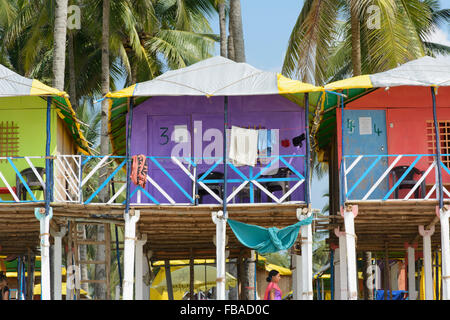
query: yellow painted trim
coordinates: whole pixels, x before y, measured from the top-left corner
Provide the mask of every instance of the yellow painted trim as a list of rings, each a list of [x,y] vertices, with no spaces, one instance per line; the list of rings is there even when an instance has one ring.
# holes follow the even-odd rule
[[[338,81],[330,83],[326,85],[325,86],[325,90],[340,90],[344,89],[365,88],[373,88],[373,85],[370,79],[370,75],[360,75],[362,76],[358,76]]]
[[[132,97],[136,86],[136,84],[135,84],[131,86],[123,89],[119,91],[114,92],[110,92],[105,95],[105,97],[114,99],[115,98],[121,98],[128,97]]]
[[[311,84],[301,82],[297,80],[293,80],[286,77],[279,73],[277,75],[277,79],[278,93],[281,94],[305,93],[308,92],[319,92],[325,90],[321,87],[317,87]]]

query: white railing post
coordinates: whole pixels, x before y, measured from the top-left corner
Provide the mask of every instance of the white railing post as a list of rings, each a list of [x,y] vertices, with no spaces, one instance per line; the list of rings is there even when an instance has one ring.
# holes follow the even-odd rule
[[[302,283],[303,287],[302,294],[302,300],[313,300],[313,286],[312,245],[313,240],[312,237],[312,223],[305,225],[301,225],[301,232],[302,262]],[[304,208],[306,212],[301,209],[297,209],[297,216],[298,220],[302,221],[308,218],[312,215],[311,209]]]
[[[433,225],[429,230],[425,230],[423,225],[419,225],[419,233],[423,238],[423,249],[424,265],[425,287],[425,300],[433,300],[433,287],[432,268],[431,245],[431,236],[435,230]]]
[[[225,270],[225,266],[226,258],[225,260],[226,232],[226,217],[224,217],[222,210],[217,212],[212,212],[212,219],[216,226],[216,265],[217,275],[216,280],[217,296],[217,300],[226,300],[225,292],[226,276]]]
[[[347,300],[348,296],[347,265],[347,258],[346,241],[345,232],[339,231],[339,227],[334,229],[335,234],[339,240],[339,276],[336,271],[336,277],[339,278],[339,292],[338,294],[339,300]],[[338,287],[335,288],[338,290]]]
[[[302,300],[302,293],[303,289],[302,284],[302,256],[300,255],[293,254],[292,257],[293,265],[295,268],[292,274],[293,288],[293,300]]]
[[[46,216],[44,208],[35,208],[35,216],[40,222],[40,238],[41,260],[41,288],[42,300],[51,300],[50,275],[50,266],[49,249],[50,245],[49,240],[50,233],[49,228],[50,220],[53,215],[52,207],[49,207],[49,211]]]
[[[415,249],[417,246],[417,244],[413,245],[406,243],[405,246],[407,250],[408,266],[407,265],[408,271],[408,284],[409,300],[416,300],[417,296],[415,278]]]
[[[136,241],[135,265],[135,300],[143,300],[143,264],[148,262],[143,260],[143,247],[144,245],[147,241],[147,234],[142,234],[141,239]]]
[[[334,264],[330,265],[330,270],[333,270],[334,279],[330,280],[334,282],[332,284],[334,287],[334,296],[331,297],[332,300],[340,300],[340,260],[339,247],[338,245],[334,243],[330,243],[330,248],[333,252],[333,263]]]
[[[67,231],[66,227],[61,227],[60,231],[57,232],[50,229],[50,233],[54,239],[54,244],[53,267],[53,282],[54,300],[62,300],[62,274],[61,270],[62,264],[62,239]],[[67,275],[67,269],[66,272]]]
[[[357,300],[357,280],[356,257],[356,237],[354,225],[354,219],[358,213],[358,205],[349,205],[344,208],[342,208],[341,213],[344,217],[345,230],[346,240],[347,262],[347,270],[348,292],[348,300]]]
[[[123,300],[133,300],[133,291],[134,269],[135,252],[136,230],[136,224],[140,217],[140,210],[130,210],[130,212],[124,214],[125,225],[124,244],[124,268],[123,291]]]
[[[450,250],[449,225],[449,221],[450,211],[447,205],[444,205],[444,208],[441,209],[437,208],[439,215],[441,227],[441,250],[442,272],[442,285],[443,299],[446,300],[450,299]]]

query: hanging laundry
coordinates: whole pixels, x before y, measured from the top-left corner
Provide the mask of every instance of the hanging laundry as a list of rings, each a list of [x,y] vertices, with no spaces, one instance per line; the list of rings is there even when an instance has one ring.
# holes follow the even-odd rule
[[[136,155],[132,156],[132,162],[131,173],[130,177],[132,182],[136,185],[138,185],[145,189],[146,182],[147,178],[148,168],[146,159],[145,155],[140,154],[142,155]]]
[[[258,130],[239,128],[241,127],[232,126],[230,138],[229,153],[229,158],[233,165],[238,166],[246,165],[250,166],[254,166],[256,165],[258,146]]]
[[[261,129],[259,130],[258,131],[258,150],[261,154],[261,152],[265,152],[267,150],[270,155],[270,153],[271,149],[276,145],[277,141],[277,136],[275,130],[271,129]]]
[[[300,135],[296,137],[295,137],[292,139],[294,147],[295,146],[297,146],[301,148],[302,146],[302,141],[306,139],[305,133],[304,133]]]
[[[267,147],[267,129],[262,129],[258,130],[258,150],[259,152],[263,152],[266,151]]]

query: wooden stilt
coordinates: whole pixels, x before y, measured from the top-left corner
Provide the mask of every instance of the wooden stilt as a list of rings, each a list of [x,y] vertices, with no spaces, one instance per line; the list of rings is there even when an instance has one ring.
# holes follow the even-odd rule
[[[239,287],[238,294],[239,300],[244,300],[245,293],[244,282],[245,267],[243,261],[243,250],[240,250],[239,255],[237,266],[238,272],[238,279]]]
[[[165,260],[165,267],[166,279],[166,283],[168,294],[169,301],[170,300],[174,300],[173,289],[171,274],[170,266],[170,262],[169,260]]]
[[[415,247],[410,245],[407,245],[408,263],[408,284],[409,300],[416,300],[417,294],[416,290],[415,277]]]
[[[73,251],[74,255],[75,279],[76,284],[75,287],[75,300],[80,300],[80,287],[77,280],[79,279],[80,275],[80,270],[79,247],[78,240],[79,236],[78,229],[78,224],[74,223],[72,228],[73,234],[74,249]]]
[[[388,248],[388,244],[389,243],[385,242],[385,247],[384,266],[384,300],[387,300],[388,296],[389,284],[389,277],[390,279],[389,272],[389,265]]]
[[[104,224],[105,238],[105,270],[106,292],[106,300],[111,300],[110,275],[111,273],[111,264],[110,266],[111,260],[111,225],[109,224]]]
[[[336,246],[333,250],[334,250],[334,253],[333,266],[330,267],[334,268],[333,272],[334,276],[333,282],[334,280],[334,296],[331,298],[334,300],[341,300],[340,295],[341,288],[340,277],[340,263],[341,255],[340,257],[339,247]]]
[[[35,255],[28,247],[27,262],[27,268],[26,297],[27,300],[33,300],[34,281],[35,279]]]
[[[195,275],[194,270],[194,259],[193,250],[194,249],[190,248],[190,259],[189,263],[190,273],[190,299],[193,300],[194,300],[194,279]]]
[[[435,261],[435,266],[434,270],[435,270],[434,274],[435,284],[435,294],[436,300],[439,300],[439,279],[440,281],[439,272],[439,261],[438,252],[436,249],[434,253]]]
[[[73,265],[72,243],[72,234],[73,234],[72,230],[74,222],[69,220],[68,223],[69,227],[68,228],[68,239],[67,244],[68,246],[66,262],[66,300],[73,300],[73,289],[74,285],[70,282],[73,281],[73,277],[71,273],[73,272],[72,263]]]

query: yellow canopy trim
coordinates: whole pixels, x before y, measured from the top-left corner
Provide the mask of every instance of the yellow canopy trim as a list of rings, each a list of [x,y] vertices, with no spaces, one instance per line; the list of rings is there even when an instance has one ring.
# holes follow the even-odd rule
[[[293,80],[286,77],[279,73],[277,75],[277,82],[279,94],[300,93],[312,92],[316,92],[323,91],[323,87],[317,87],[311,84],[304,83],[297,80]]]
[[[36,284],[34,287],[33,295],[40,295],[41,293],[41,284]],[[66,295],[67,289],[66,283],[62,281],[61,292],[62,295]],[[82,289],[80,289],[80,294],[83,295],[87,296],[88,294],[89,293]]]
[[[136,86],[136,84],[135,84],[131,86],[123,89],[114,93],[110,92],[107,94],[106,95],[107,98],[119,98],[132,97]]]
[[[66,92],[50,87],[35,79],[33,79],[31,88],[30,93],[31,96],[44,96],[48,95],[66,97],[68,96]]]
[[[338,81],[325,85],[325,90],[341,90],[345,89],[366,88],[373,88],[373,85],[370,79],[370,75],[360,75],[362,76],[358,76]]]
[[[291,270],[278,265],[272,264],[267,263],[266,265],[265,263],[265,270],[270,272],[271,270],[275,270],[279,272],[282,276],[288,276],[292,275],[292,271]]]

